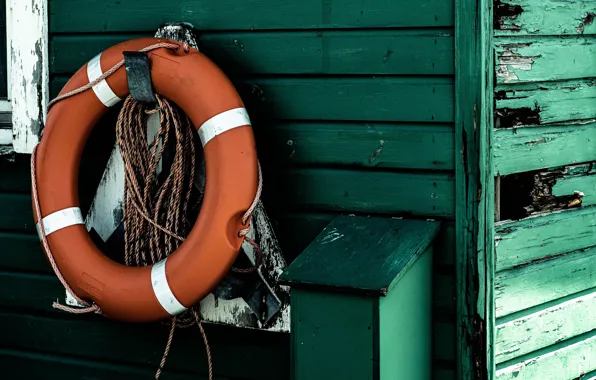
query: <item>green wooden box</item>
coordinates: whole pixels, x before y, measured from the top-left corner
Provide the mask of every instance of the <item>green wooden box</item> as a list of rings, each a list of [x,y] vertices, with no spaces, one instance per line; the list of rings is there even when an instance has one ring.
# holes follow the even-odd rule
[[[429,221],[349,216],[340,216],[333,220],[294,262],[282,273],[282,281],[291,286],[292,380],[299,380],[379,380],[423,380],[431,378],[431,330],[432,244],[441,223]]]

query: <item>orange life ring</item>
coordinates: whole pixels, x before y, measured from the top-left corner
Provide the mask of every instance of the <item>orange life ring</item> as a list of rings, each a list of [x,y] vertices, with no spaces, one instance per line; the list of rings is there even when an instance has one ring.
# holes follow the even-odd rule
[[[79,207],[77,183],[81,155],[92,128],[110,107],[129,94],[125,69],[121,68],[89,90],[61,101],[51,108],[36,156],[38,198],[47,240],[60,272],[77,296],[98,305],[105,316],[118,320],[138,322],[159,320],[180,313],[206,296],[226,274],[237,256],[243,240],[239,235],[242,226],[242,217],[253,201],[258,183],[258,165],[254,138],[250,122],[242,101],[224,73],[202,53],[178,43],[179,49],[158,49],[149,53],[152,80],[156,92],[180,106],[198,129],[203,144],[206,164],[206,187],[201,211],[192,231],[182,245],[165,260],[150,267],[128,267],[110,260],[94,245],[84,225]],[[174,41],[150,38],[143,38],[125,42],[109,48],[80,69],[62,89],[62,94],[90,83],[123,58],[123,51],[135,51],[157,43]]]

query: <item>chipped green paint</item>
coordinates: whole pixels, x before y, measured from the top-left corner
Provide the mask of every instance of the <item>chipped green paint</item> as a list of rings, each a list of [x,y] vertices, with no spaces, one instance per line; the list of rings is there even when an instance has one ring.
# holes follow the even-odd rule
[[[538,379],[543,380],[584,380],[583,375],[596,369],[596,331],[593,331],[544,350],[540,350],[532,355],[527,356],[504,363],[497,367],[496,377],[495,380],[534,380]]]
[[[555,196],[562,196],[571,194],[575,191],[580,191],[584,193],[582,201],[582,206],[591,206],[596,204],[596,172],[593,167],[593,163],[589,163],[573,167],[565,168],[563,175],[557,179],[552,189],[552,194]]]
[[[551,304],[545,305],[545,307],[514,319],[502,322],[498,320],[496,330],[496,361],[499,363],[548,347],[557,343],[593,330],[596,325],[596,292],[592,290],[585,294]]]
[[[596,66],[593,59],[596,54],[596,36],[572,38],[551,37],[538,39],[534,38],[497,38],[495,43],[497,83],[520,83],[587,78],[596,76]]]
[[[499,318],[523,310],[591,288],[596,287],[596,247],[583,251],[578,251],[561,255],[551,259],[514,269],[498,272],[495,279],[495,296],[496,316]]]
[[[496,239],[496,270],[501,271],[540,260],[544,258],[587,248],[596,245],[596,207],[591,207],[583,209],[564,211],[536,216],[513,222],[506,221],[497,223],[495,227]]]
[[[594,15],[596,11],[596,3],[589,0],[494,0],[495,4],[494,24],[496,36],[511,35],[571,35],[596,33],[596,26],[594,22]]]
[[[540,127],[497,129],[495,133],[494,158],[495,172],[501,175],[530,171],[552,167],[571,165],[596,160],[596,152],[592,147],[596,140],[596,123],[591,123],[584,125],[563,125]]]
[[[457,305],[458,347],[457,377],[463,379],[492,377],[494,365],[492,349],[494,336],[493,279],[493,264],[494,178],[492,145],[493,133],[493,65],[491,19],[492,1],[456,0],[455,5],[456,26],[455,31],[456,68],[455,83],[456,104],[455,111],[456,214],[457,276]]]
[[[496,113],[499,118],[497,128],[505,128],[515,126],[558,123],[596,118],[596,79],[581,80],[558,82],[551,82],[536,84],[524,84],[513,86],[498,86],[495,93],[496,103]]]

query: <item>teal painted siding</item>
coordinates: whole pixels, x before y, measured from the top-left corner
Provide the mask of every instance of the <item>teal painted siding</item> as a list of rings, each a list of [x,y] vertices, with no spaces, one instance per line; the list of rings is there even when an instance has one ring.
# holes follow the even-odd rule
[[[100,51],[118,42],[141,36],[151,36],[160,23],[171,20],[192,22],[199,31],[199,47],[229,74],[246,103],[253,122],[265,175],[265,205],[271,214],[284,254],[292,261],[337,213],[376,214],[445,220],[435,247],[433,319],[434,323],[433,369],[437,380],[455,378],[455,343],[454,140],[454,64],[453,1],[432,0],[421,2],[354,1],[228,0],[215,2],[200,0],[49,0],[51,90],[54,97],[72,73]],[[93,316],[73,316],[51,310],[51,303],[63,293],[41,253],[32,222],[27,157],[19,157],[15,163],[1,163],[0,209],[6,210],[0,216],[0,320],[10,327],[0,340],[0,362],[25,372],[29,378],[45,378],[47,373],[72,379],[87,371],[97,378],[148,378],[157,367],[168,334],[165,325],[129,326]],[[224,326],[208,326],[207,333],[213,350],[215,374],[223,379],[287,379],[290,372],[290,341],[288,335],[246,331]],[[163,379],[180,379],[206,377],[205,352],[197,330],[178,330]],[[82,171],[81,190],[83,208],[98,179]],[[106,152],[93,152],[88,160],[101,163]]]
[[[499,206],[504,220],[496,224],[494,309],[496,317],[494,358],[496,363],[496,380],[552,379],[568,380],[593,378],[596,369],[594,332],[596,327],[594,315],[596,282],[594,259],[596,252],[594,194],[596,190],[592,168],[596,159],[594,140],[596,111],[595,72],[595,31],[593,21],[596,4],[590,1],[509,0],[495,1],[494,44],[496,86],[495,93],[494,169],[503,186]],[[582,192],[585,196],[580,202],[574,191]]]

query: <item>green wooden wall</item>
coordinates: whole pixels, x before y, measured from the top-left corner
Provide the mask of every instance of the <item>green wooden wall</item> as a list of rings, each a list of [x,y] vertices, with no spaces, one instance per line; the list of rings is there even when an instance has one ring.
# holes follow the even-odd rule
[[[596,318],[594,312],[596,305],[596,213],[595,203],[596,185],[592,168],[596,157],[595,143],[596,123],[596,27],[594,21],[596,1],[507,0],[494,2],[494,49],[496,82],[495,93],[494,167],[501,196],[497,198],[497,218],[503,219],[496,224],[495,289],[495,344],[496,380],[553,379],[592,379],[596,374]],[[575,191],[584,192],[581,205]]]
[[[288,259],[293,259],[337,213],[374,214],[445,220],[435,248],[434,279],[434,373],[437,380],[455,379],[455,329],[454,126],[454,7],[452,1],[318,0],[219,0],[49,0],[51,93],[55,96],[73,72],[99,52],[115,43],[141,36],[151,36],[162,21],[187,21],[199,29],[199,47],[230,75],[244,99],[253,120],[265,176],[265,204],[273,218],[278,237]],[[93,316],[73,316],[51,310],[51,303],[64,293],[46,263],[38,243],[31,216],[27,157],[19,157],[15,163],[1,163],[0,205],[0,322],[5,328],[0,341],[0,364],[29,378],[85,377],[117,379],[149,378],[159,363],[167,334],[166,325],[129,326]],[[289,377],[290,344],[288,335],[243,330],[222,326],[207,326],[217,376],[221,379],[285,379]],[[197,330],[178,331],[163,379],[183,379],[206,375],[205,352]]]

